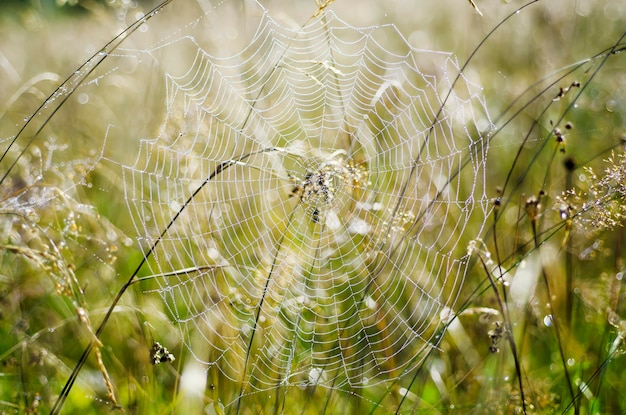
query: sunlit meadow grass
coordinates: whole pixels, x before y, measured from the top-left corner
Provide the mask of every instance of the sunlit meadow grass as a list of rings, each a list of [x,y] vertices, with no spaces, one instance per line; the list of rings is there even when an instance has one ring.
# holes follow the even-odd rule
[[[626,63],[623,57],[624,39],[626,6],[613,1],[540,1],[521,10],[490,36],[489,31],[524,3],[478,2],[482,17],[465,0],[380,2],[337,0],[327,6],[354,27],[394,23],[413,48],[454,52],[460,61],[465,77],[482,87],[494,126],[486,166],[485,191],[489,197],[489,215],[480,237],[456,249],[471,254],[470,266],[454,309],[442,317],[448,324],[447,332],[422,363],[393,388],[374,387],[356,392],[331,388],[305,388],[290,395],[262,391],[247,397],[238,413],[570,413],[626,413],[626,381],[624,372],[623,227],[626,180],[623,151],[626,128]],[[10,140],[63,80],[136,18],[148,5],[126,8],[85,2],[88,11],[68,13],[54,7],[14,6],[0,16],[0,138],[5,155],[0,165],[0,253],[0,413],[49,413],[88,345],[95,346],[66,397],[63,413],[219,413],[240,394],[242,385],[196,363],[158,294],[154,275],[143,269],[121,297],[101,334],[95,331],[146,251],[137,241],[136,215],[128,210],[123,193],[124,178],[101,167],[97,143],[107,140],[107,160],[125,160],[137,152],[126,147],[137,131],[157,133],[163,117],[164,67],[175,67],[176,62],[155,62],[151,88],[109,76],[104,63],[101,81],[90,84],[92,112],[84,111],[80,96],[65,102],[41,135],[27,127],[22,143],[34,137],[33,145],[8,147]],[[283,23],[300,26],[319,8],[316,3],[267,1],[262,4]],[[190,6],[178,0],[160,12],[163,34],[189,21],[205,2]],[[130,37],[125,47],[143,48],[164,36],[155,25]],[[137,122],[124,130],[109,127],[120,113],[133,113]],[[201,360],[215,357],[195,336],[186,340]],[[225,14],[237,28],[236,13]],[[473,56],[471,52],[486,38],[485,44]],[[209,224],[181,224],[182,229]],[[235,414],[236,404],[224,409]]]

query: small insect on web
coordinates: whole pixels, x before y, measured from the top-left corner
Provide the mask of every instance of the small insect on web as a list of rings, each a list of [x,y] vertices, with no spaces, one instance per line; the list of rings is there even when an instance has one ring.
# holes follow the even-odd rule
[[[151,349],[151,360],[153,365],[156,365],[167,362],[172,362],[175,360],[175,356],[165,347],[158,342],[155,342]]]

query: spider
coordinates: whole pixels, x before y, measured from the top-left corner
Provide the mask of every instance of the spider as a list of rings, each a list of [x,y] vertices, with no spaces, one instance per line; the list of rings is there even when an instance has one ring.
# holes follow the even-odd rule
[[[294,184],[288,198],[297,197],[300,204],[306,204],[308,209],[311,213],[312,220],[316,223],[319,223],[323,212],[323,208],[333,203],[343,188],[350,187],[354,190],[367,185],[367,173],[362,166],[354,164],[352,160],[346,160],[345,155],[345,151],[339,150],[330,155],[328,159],[320,164],[316,170],[308,170],[301,180],[291,174],[287,174]]]
[[[334,186],[332,183],[332,172],[323,167],[319,172],[315,173],[308,171],[302,181],[296,182],[292,190],[289,195],[290,198],[298,196],[299,203],[303,204],[312,205],[311,212],[311,218],[314,223],[320,223],[321,209],[317,206],[320,204],[328,204],[332,202],[334,198]],[[290,178],[295,181],[296,179],[290,175]]]
[[[304,178],[300,183],[296,183],[291,192],[289,197],[299,196],[299,202],[306,203],[313,201],[320,201],[324,203],[331,203],[334,198],[334,186],[332,182],[332,174],[327,169],[323,169],[317,173],[307,172]],[[291,174],[290,178],[295,179]]]

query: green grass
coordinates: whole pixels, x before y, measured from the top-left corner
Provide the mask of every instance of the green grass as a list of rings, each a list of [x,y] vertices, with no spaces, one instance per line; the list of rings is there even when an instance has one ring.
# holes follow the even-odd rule
[[[625,262],[623,221],[625,206],[626,63],[623,50],[626,7],[610,1],[538,1],[503,21],[524,3],[478,2],[482,17],[465,0],[381,2],[337,0],[327,7],[353,26],[393,23],[413,48],[454,52],[466,78],[481,86],[493,124],[484,176],[473,189],[472,163],[448,178],[461,195],[475,194],[482,206],[466,219],[452,206],[444,225],[428,230],[454,236],[447,244],[414,228],[416,204],[379,197],[385,209],[359,217],[376,231],[352,236],[351,244],[340,244],[341,232],[321,228],[327,205],[348,200],[367,201],[369,179],[400,188],[406,177],[389,170],[374,177],[354,176],[371,168],[366,145],[350,163],[327,150],[301,157],[298,146],[255,152],[264,141],[285,147],[309,127],[285,122],[278,143],[254,130],[258,143],[233,140],[233,131],[212,120],[184,116],[176,100],[170,112],[165,111],[166,74],[183,75],[185,67],[168,52],[195,54],[195,46],[179,33],[193,33],[197,42],[218,54],[241,49],[256,27],[255,6],[236,2],[219,7],[196,27],[184,26],[202,11],[201,5],[173,2],[136,32],[77,84],[71,74],[133,21],[137,9],[111,8],[82,1],[89,12],[69,15],[34,6],[7,8],[0,18],[0,146],[6,152],[0,163],[0,413],[50,413],[73,372],[78,375],[65,399],[62,413],[109,413],[112,409],[137,414],[178,413],[490,413],[625,414],[623,273]],[[445,263],[445,255],[414,256],[405,261],[420,288],[441,290],[443,300],[459,295],[449,316],[413,291],[375,247],[391,245],[403,233],[459,259],[463,285],[442,281],[447,273],[428,274]],[[307,366],[307,347],[323,356],[342,355],[344,364],[320,372],[293,373],[293,379],[283,383],[280,355],[303,350],[293,358],[293,370]],[[304,25],[317,8],[313,1],[294,4],[262,2],[277,20],[292,27]],[[343,74],[329,63],[306,62],[298,74],[310,84],[339,82]],[[370,354],[382,358],[374,344],[382,344],[387,358],[378,366],[389,380],[363,388],[349,386],[345,381],[362,381]],[[379,129],[405,97],[389,88],[371,125]],[[178,132],[195,129],[215,140],[204,148]],[[77,92],[57,95],[50,105],[39,107],[67,77]],[[157,342],[176,358],[153,366],[151,352]],[[407,49],[401,37],[386,31],[385,46],[400,54]],[[374,143],[381,151],[405,138],[393,130]],[[423,342],[397,332],[407,320],[420,327]],[[331,161],[323,176],[308,175],[312,159]],[[401,147],[379,163],[410,160],[410,149]],[[367,346],[359,342],[361,321],[374,321]],[[144,141],[163,133],[175,154]],[[267,109],[279,94],[255,100],[255,110]],[[204,319],[176,320],[210,305]],[[184,194],[167,180],[170,176],[186,177]],[[437,170],[423,165],[418,172],[435,182]],[[194,189],[203,189],[187,207],[182,204]],[[410,252],[411,239],[398,243],[398,252]],[[407,305],[395,316],[396,308],[376,308],[385,303]],[[336,148],[330,133],[319,149]],[[160,281],[179,287],[171,293],[161,290]],[[440,66],[416,60],[424,72]],[[317,107],[304,116],[314,119],[324,113]],[[140,224],[149,209],[162,213]],[[220,172],[205,188],[201,183],[214,171]],[[392,341],[408,341],[406,348],[394,349]],[[442,197],[428,187],[428,200]],[[230,154],[248,154],[235,163]],[[341,143],[364,138],[339,137]],[[272,195],[287,201],[272,204]],[[424,311],[420,318],[408,310]],[[311,91],[312,100],[324,94]]]

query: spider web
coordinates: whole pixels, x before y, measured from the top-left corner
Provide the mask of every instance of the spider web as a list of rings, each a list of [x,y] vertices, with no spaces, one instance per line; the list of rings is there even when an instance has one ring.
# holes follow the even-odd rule
[[[245,13],[257,21],[234,30],[232,22],[241,10],[223,5],[158,40],[147,48],[119,47],[88,81],[76,86],[77,100],[98,96],[116,106],[105,90],[130,74],[143,83],[126,105],[154,104],[149,116],[134,118],[126,113],[103,119],[101,134],[107,139],[100,155],[88,163],[88,174],[106,176],[124,190],[123,205],[147,259],[142,275],[159,286],[145,288],[145,293],[160,296],[191,354],[208,368],[211,378],[240,385],[238,396],[222,397],[227,405],[264,391],[285,388],[285,393],[315,387],[348,390],[398,382],[418,367],[440,338],[458,296],[468,267],[467,244],[481,232],[489,206],[484,187],[490,120],[479,88],[464,76],[452,54],[412,49],[393,25],[354,28],[327,9],[300,27],[279,22],[258,3],[246,5]],[[134,33],[136,44],[147,44],[151,31]],[[102,191],[107,185],[97,182],[92,188]]]
[[[490,123],[478,88],[462,76],[454,83],[460,68],[451,54],[413,50],[393,26],[355,28],[328,11],[296,30],[280,24],[262,8],[260,22],[248,45],[235,52],[217,54],[193,35],[180,35],[141,53],[149,54],[190,51],[188,59],[177,59],[176,68],[165,70],[165,116],[155,139],[142,141],[136,162],[122,165],[126,202],[144,250],[151,250],[150,272],[159,283],[158,292],[194,357],[229,380],[242,383],[242,394],[290,386],[307,387],[358,388],[396,379],[419,365],[446,323],[446,310],[454,305],[468,264],[466,243],[481,230],[487,205],[483,184],[487,142],[480,134]]]
[[[411,49],[393,25],[356,29],[328,11],[296,30],[280,24],[262,8],[260,22],[248,45],[236,52],[216,54],[190,34],[159,45],[147,53],[190,50],[190,58],[177,61],[177,69],[165,71],[166,99],[165,118],[155,139],[142,141],[137,162],[123,166],[126,202],[145,250],[152,249],[150,268],[160,285],[157,290],[194,357],[229,380],[242,383],[242,395],[284,386],[358,388],[396,379],[419,365],[446,323],[446,310],[454,305],[467,267],[466,245],[482,228],[487,204],[483,184],[487,141],[480,133],[491,125],[478,87],[459,74],[459,66],[451,54]]]

